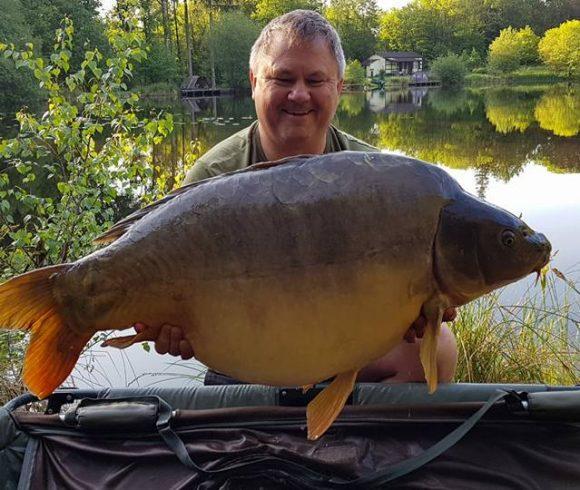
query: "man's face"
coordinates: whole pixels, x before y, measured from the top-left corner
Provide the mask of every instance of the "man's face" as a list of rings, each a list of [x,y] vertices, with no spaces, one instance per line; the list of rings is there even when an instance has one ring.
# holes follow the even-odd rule
[[[280,148],[293,147],[295,154],[313,152],[313,149],[321,145],[323,151],[327,130],[336,110],[343,83],[338,72],[338,63],[326,43],[321,40],[291,44],[281,36],[277,36],[267,52],[258,60],[256,73],[250,72],[253,97],[260,126],[260,136],[270,144]]]

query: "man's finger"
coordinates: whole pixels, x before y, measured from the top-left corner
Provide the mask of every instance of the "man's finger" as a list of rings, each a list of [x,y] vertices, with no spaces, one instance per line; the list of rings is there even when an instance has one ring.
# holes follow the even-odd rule
[[[180,356],[180,343],[183,338],[183,332],[180,327],[172,326],[170,329],[170,336],[169,353],[174,356]]]
[[[457,315],[457,309],[453,307],[451,307],[446,310],[445,311],[443,315],[442,321],[447,322],[449,322],[454,321]]]
[[[189,341],[185,339],[179,342],[179,349],[182,359],[186,360],[190,359],[194,356],[194,352],[192,347]]]
[[[166,324],[161,327],[159,334],[155,343],[155,348],[156,352],[160,354],[164,354],[168,353],[170,348],[171,326]]]
[[[408,329],[404,335],[404,340],[408,343],[415,343],[416,339],[417,338],[415,329],[412,327]]]

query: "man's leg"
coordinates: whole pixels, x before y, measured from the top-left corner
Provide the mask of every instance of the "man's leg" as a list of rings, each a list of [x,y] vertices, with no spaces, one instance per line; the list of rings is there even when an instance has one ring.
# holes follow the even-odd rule
[[[381,382],[392,383],[415,382],[425,382],[424,370],[421,364],[419,354],[422,340],[418,339],[411,343],[403,341],[390,352],[360,371],[357,381],[362,382]],[[457,361],[457,347],[455,338],[449,327],[443,325],[439,336],[437,354],[438,379],[440,383],[453,382]]]

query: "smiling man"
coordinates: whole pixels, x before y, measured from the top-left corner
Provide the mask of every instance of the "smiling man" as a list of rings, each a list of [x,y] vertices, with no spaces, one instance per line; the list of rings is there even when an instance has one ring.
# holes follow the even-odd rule
[[[273,20],[264,28],[252,49],[250,57],[250,79],[257,116],[256,122],[218,144],[199,159],[186,177],[184,184],[245,167],[252,164],[302,154],[319,154],[346,150],[365,151],[379,151],[370,145],[335,128],[331,123],[337,108],[342,89],[345,66],[345,59],[338,35],[332,26],[317,12],[302,10],[296,10]]]
[[[253,164],[303,154],[319,154],[348,150],[373,152],[378,150],[370,145],[335,128],[331,123],[336,111],[343,84],[345,61],[340,39],[332,26],[319,13],[303,10],[296,10],[273,20],[264,28],[252,49],[250,57],[250,79],[257,116],[256,122],[218,144],[199,159],[185,179],[186,184],[249,166]],[[410,328],[401,344],[385,356],[361,371],[358,379],[363,381],[424,382],[424,374],[419,358],[420,338],[425,324],[421,316]],[[194,349],[184,337],[180,327],[165,325],[152,329],[151,338],[157,337],[155,344],[157,352],[181,356],[185,359],[193,357]],[[457,359],[455,339],[448,327],[443,327],[438,345],[438,369],[440,382],[452,381]],[[205,384],[228,383],[236,381],[209,370]],[[445,314],[444,321],[452,320],[456,312],[451,308]],[[135,328],[139,331],[149,327],[138,323]]]

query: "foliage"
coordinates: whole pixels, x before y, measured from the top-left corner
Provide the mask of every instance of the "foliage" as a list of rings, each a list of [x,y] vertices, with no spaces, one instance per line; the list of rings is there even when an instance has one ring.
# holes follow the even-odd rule
[[[481,65],[483,65],[484,59],[480,53],[474,48],[470,51],[465,50],[461,53],[461,57],[465,67],[469,70],[478,71],[476,70],[482,71],[481,70],[485,71],[485,68]]]
[[[4,110],[15,110],[26,103],[31,105],[41,97],[41,92],[34,80],[33,75],[27,71],[17,69],[12,62],[4,58],[0,58],[0,107]],[[32,35],[30,27],[25,18],[20,0],[3,0],[2,5],[2,15],[0,15],[0,42],[7,43],[14,43],[20,47],[24,46],[23,40],[32,40]]]
[[[467,71],[465,64],[462,57],[452,53],[445,56],[442,56],[433,61],[431,68],[431,72],[440,80],[443,87],[454,87],[461,86],[464,82]]]
[[[134,71],[134,75],[133,84],[145,85],[157,83],[173,83],[175,86],[180,80],[181,76],[181,72],[178,61],[172,52],[163,43],[154,38],[147,47],[147,58],[137,65]]]
[[[379,38],[386,46],[387,50],[413,51],[418,53],[428,60],[432,60],[447,53],[454,42],[454,28],[447,15],[433,3],[422,3],[418,1],[414,1],[401,9],[388,11],[382,15],[380,21]]]
[[[172,117],[168,115],[162,119],[149,120],[140,118],[136,112],[137,95],[127,92],[124,78],[130,75],[134,63],[143,59],[142,36],[136,29],[136,20],[110,24],[109,37],[113,55],[105,61],[98,49],[87,51],[78,71],[72,73],[70,63],[74,30],[70,20],[65,19],[63,28],[57,31],[55,49],[47,65],[42,58],[34,57],[32,44],[24,51],[15,50],[13,46],[0,45],[1,52],[17,64],[30,69],[49,95],[47,111],[40,117],[22,110],[16,115],[21,129],[17,137],[0,141],[0,155],[3,163],[0,169],[0,242],[4,245],[0,251],[0,277],[5,277],[34,268],[78,258],[92,249],[91,239],[111,225],[119,211],[117,207],[119,202],[131,203],[151,187],[152,170],[149,166],[151,145],[160,140],[172,130]]]
[[[555,70],[564,71],[570,76],[580,72],[580,20],[576,19],[563,23],[556,28],[547,31],[539,44],[539,50],[540,56],[544,62]]]
[[[580,374],[578,370],[578,346],[574,346],[574,330],[578,332],[580,320],[573,315],[570,301],[566,300],[567,294],[556,295],[554,279],[550,277],[545,291],[538,295],[529,290],[517,304],[503,305],[499,293],[486,296],[459,309],[458,319],[450,326],[456,335],[458,346],[458,364],[456,381],[474,383],[542,383],[556,385],[574,385],[580,382]],[[570,287],[569,294],[574,294]]]
[[[20,0],[26,20],[31,29],[32,35],[40,50],[40,54],[47,60],[52,53],[54,32],[58,28],[65,17],[70,19],[76,27],[73,36],[73,43],[69,62],[73,70],[78,69],[84,58],[84,52],[88,49],[97,49],[107,56],[109,48],[105,33],[105,26],[98,14],[99,0]]]
[[[252,16],[255,20],[264,25],[279,16],[297,9],[313,10],[321,13],[323,6],[323,2],[320,0],[258,0],[255,7],[255,11]]]
[[[423,55],[428,61],[451,52],[458,54],[475,49],[480,55],[484,54],[487,47],[499,34],[501,30],[509,26],[518,29],[529,25],[533,31],[541,35],[547,29],[558,25],[563,21],[577,16],[573,0],[412,0],[402,8],[389,10],[380,16],[379,38],[388,50],[415,51]]]
[[[344,79],[346,84],[360,85],[364,85],[366,78],[365,70],[360,61],[355,59],[348,62],[346,66]]]
[[[232,88],[249,87],[249,76],[248,61],[251,48],[259,34],[259,28],[256,23],[239,13],[233,12],[228,12],[221,15],[208,41],[213,48],[215,59],[219,60],[216,64],[216,76],[221,84]]]
[[[540,39],[528,25],[516,33],[517,46],[519,60],[521,65],[529,65],[538,62],[538,44]]]
[[[529,64],[537,61],[538,55],[538,45],[539,39],[533,32],[528,25],[524,29],[517,30],[511,27],[502,30],[499,35],[491,44],[489,48],[488,61],[491,70],[502,72],[509,72],[513,71],[523,64]]]
[[[331,0],[324,12],[325,16],[328,20],[336,29],[341,39],[346,59],[355,59],[363,61],[372,55],[376,48],[378,25],[378,9],[375,0]]]

